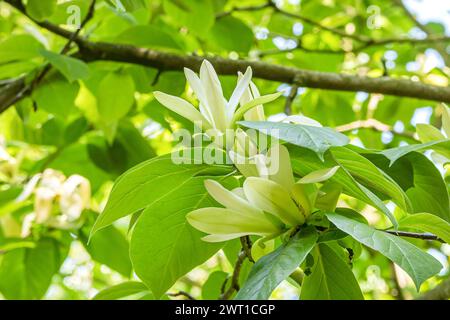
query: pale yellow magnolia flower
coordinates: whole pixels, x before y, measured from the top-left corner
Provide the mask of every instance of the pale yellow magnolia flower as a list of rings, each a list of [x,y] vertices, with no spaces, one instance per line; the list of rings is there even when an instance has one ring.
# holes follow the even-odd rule
[[[266,158],[277,162],[278,171],[272,172],[263,169],[265,164],[260,164],[256,171],[266,171],[266,176],[248,176],[244,182],[243,188],[238,188],[232,191],[227,190],[217,182],[212,180],[206,180],[205,185],[208,192],[218,203],[222,204],[225,208],[219,208],[211,207],[194,210],[187,215],[187,220],[192,226],[201,231],[209,234],[204,240],[210,242],[220,242],[248,235],[256,235],[268,238],[278,235],[294,227],[304,224],[313,211],[318,191],[315,183],[322,182],[332,177],[340,167],[336,167],[313,172],[296,182],[295,181],[287,148],[282,145],[276,145],[271,148],[267,154]]]
[[[23,193],[15,200],[19,202],[26,200],[34,193],[34,212],[24,221],[22,235],[28,235],[33,221],[38,224],[45,224],[63,228],[72,226],[81,216],[84,209],[89,208],[91,192],[89,181],[84,177],[77,175],[73,175],[67,178],[60,172],[52,169],[47,169],[41,174],[35,175],[25,187]]]
[[[224,134],[227,129],[233,129],[237,121],[241,120],[244,116],[248,119],[257,119],[252,109],[256,109],[255,113],[263,116],[262,107],[261,105],[272,101],[279,97],[281,93],[260,96],[258,91],[255,85],[251,83],[252,70],[249,66],[244,74],[239,76],[237,84],[228,102],[224,97],[220,81],[211,63],[204,59],[200,69],[200,76],[191,70],[186,68],[184,69],[185,75],[190,86],[199,101],[199,108],[194,107],[191,103],[181,98],[157,91],[153,93],[156,99],[163,105],[172,111],[197,124],[205,131],[210,130],[217,131]]]

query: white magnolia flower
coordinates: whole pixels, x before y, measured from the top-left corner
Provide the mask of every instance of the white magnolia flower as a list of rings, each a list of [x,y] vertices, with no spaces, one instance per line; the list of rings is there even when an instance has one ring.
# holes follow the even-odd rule
[[[154,96],[161,104],[192,122],[197,124],[205,131],[212,129],[224,134],[227,129],[234,129],[236,122],[244,118],[248,120],[260,120],[264,115],[262,108],[262,104],[270,102],[279,97],[281,93],[270,94],[261,97],[255,85],[251,82],[252,70],[249,66],[245,73],[239,75],[237,84],[229,100],[225,100],[219,78],[210,62],[204,60],[200,69],[200,76],[191,70],[186,68],[184,69],[185,75],[190,86],[199,101],[199,108],[194,107],[191,103],[181,98],[163,93],[158,91],[154,92]]]

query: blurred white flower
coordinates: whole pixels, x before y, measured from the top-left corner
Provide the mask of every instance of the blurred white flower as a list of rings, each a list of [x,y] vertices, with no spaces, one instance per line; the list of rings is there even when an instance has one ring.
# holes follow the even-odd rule
[[[62,228],[68,228],[73,227],[75,222],[81,217],[83,210],[89,208],[90,204],[91,189],[89,181],[85,178],[79,175],[73,175],[66,179],[65,175],[58,171],[50,169],[46,169],[42,174],[38,174],[31,178],[22,193],[16,200],[18,202],[24,201],[34,194],[34,212],[26,217],[23,224],[22,233],[23,236],[28,235],[33,222],[40,224],[44,224]]]

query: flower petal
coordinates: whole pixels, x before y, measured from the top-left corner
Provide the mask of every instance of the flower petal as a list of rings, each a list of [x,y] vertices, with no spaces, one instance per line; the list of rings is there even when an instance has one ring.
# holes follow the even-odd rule
[[[200,79],[195,72],[185,67],[184,70],[185,76],[191,88],[195,94],[200,103],[199,106],[200,111],[207,120],[214,126],[214,120],[210,110],[207,106],[208,105],[208,101],[205,94],[203,86]]]
[[[209,61],[204,60],[201,66],[200,71],[200,79],[202,83],[204,90],[207,102],[206,108],[209,108],[213,118],[216,126],[218,130],[224,131],[227,127],[226,115],[225,110],[225,100],[223,96],[222,88],[218,77],[213,67]]]
[[[255,156],[258,152],[257,146],[255,144],[250,137],[250,136],[245,133],[242,129],[238,128],[235,132],[235,143],[236,151],[241,155],[249,157]]]
[[[276,93],[266,95],[262,96],[261,96],[250,101],[244,105],[239,108],[235,113],[231,122],[231,124],[233,124],[238,121],[241,120],[244,115],[245,114],[250,110],[260,105],[271,102],[275,100],[282,95],[282,92],[278,92]]]
[[[252,70],[249,66],[245,73],[242,77],[238,77],[238,83],[231,96],[227,106],[227,118],[231,121],[241,98],[242,96],[248,88],[252,77]]]
[[[279,184],[263,178],[251,177],[244,182],[244,191],[246,196],[250,203],[259,208],[280,218],[285,223],[289,225],[294,225],[303,224],[305,220],[298,208],[290,197],[289,191]]]
[[[270,148],[268,152],[268,156],[270,160],[270,165],[273,170],[269,170],[270,174],[269,179],[276,182],[284,187],[290,191],[295,182],[292,169],[289,152],[285,146],[280,144],[277,144]]]
[[[212,234],[202,237],[203,242],[204,241],[213,243],[218,242],[222,242],[234,239],[240,238],[249,234],[245,233],[234,233],[232,234]]]
[[[266,235],[277,232],[279,229],[263,216],[257,218],[252,215],[250,217],[248,214],[229,209],[210,207],[195,210],[189,213],[186,217],[189,223],[195,228],[203,232],[210,234],[223,234],[221,235],[231,234]]]
[[[206,180],[204,184],[209,194],[218,202],[222,205],[229,209],[238,211],[250,215],[255,215],[255,217],[263,216],[263,212],[253,206],[247,201],[241,197],[223,187],[221,184],[216,181],[212,180]]]
[[[194,123],[200,123],[203,128],[209,128],[210,126],[204,116],[191,104],[185,100],[181,98],[163,93],[164,92],[155,91],[157,92],[153,92],[155,98],[163,105],[167,108],[176,113],[189,120]]]
[[[262,105],[258,105],[245,113],[243,118],[247,121],[264,121],[265,119],[264,109]],[[242,106],[254,99],[258,98],[260,97],[260,93],[258,89],[254,83],[250,81],[250,87],[245,91],[240,100],[240,105]],[[239,78],[240,77],[244,76],[240,73],[239,74]]]
[[[229,152],[229,156],[234,165],[244,177],[255,177],[259,176],[259,172],[257,168],[257,165],[250,159],[246,157],[242,156],[235,152],[231,150]]]
[[[318,189],[315,184],[305,184],[295,183],[292,188],[291,193],[294,200],[303,210],[304,215],[307,217],[313,211],[316,198],[317,197]]]

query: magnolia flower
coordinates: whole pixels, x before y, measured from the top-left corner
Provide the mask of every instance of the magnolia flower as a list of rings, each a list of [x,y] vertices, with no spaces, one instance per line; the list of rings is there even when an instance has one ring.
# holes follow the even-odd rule
[[[42,174],[35,175],[25,187],[23,193],[15,200],[18,202],[24,201],[34,194],[34,212],[26,217],[24,221],[22,234],[26,236],[31,228],[32,222],[60,227],[69,227],[81,217],[83,210],[89,207],[90,197],[91,193],[89,181],[84,177],[77,175],[73,175],[67,178],[61,172],[50,169],[46,169]]]
[[[262,104],[270,102],[279,97],[281,93],[260,96],[259,92],[255,85],[251,82],[252,70],[249,66],[245,73],[239,75],[237,84],[228,102],[224,97],[220,81],[211,63],[204,59],[200,69],[200,77],[190,69],[184,68],[185,75],[190,86],[199,101],[199,108],[194,107],[191,103],[181,98],[157,91],[153,93],[156,99],[164,106],[194,123],[199,125],[203,131],[212,130],[214,132],[225,133],[226,130],[234,128],[236,123],[244,117],[249,120],[253,119],[257,120],[263,115]]]
[[[313,211],[318,190],[314,183],[326,181],[335,174],[339,167],[314,172],[295,182],[288,151],[283,145],[276,145],[269,150],[267,158],[277,158],[279,162],[277,171],[263,176],[247,177],[242,187],[229,191],[217,182],[212,180],[205,181],[205,186],[208,192],[218,203],[222,204],[225,208],[219,208],[211,207],[194,210],[187,215],[188,222],[197,229],[209,234],[202,239],[209,242],[220,242],[248,235],[256,235],[270,238],[283,233],[291,228],[304,224]],[[275,152],[278,157],[272,157]],[[264,171],[262,163],[260,170]]]

